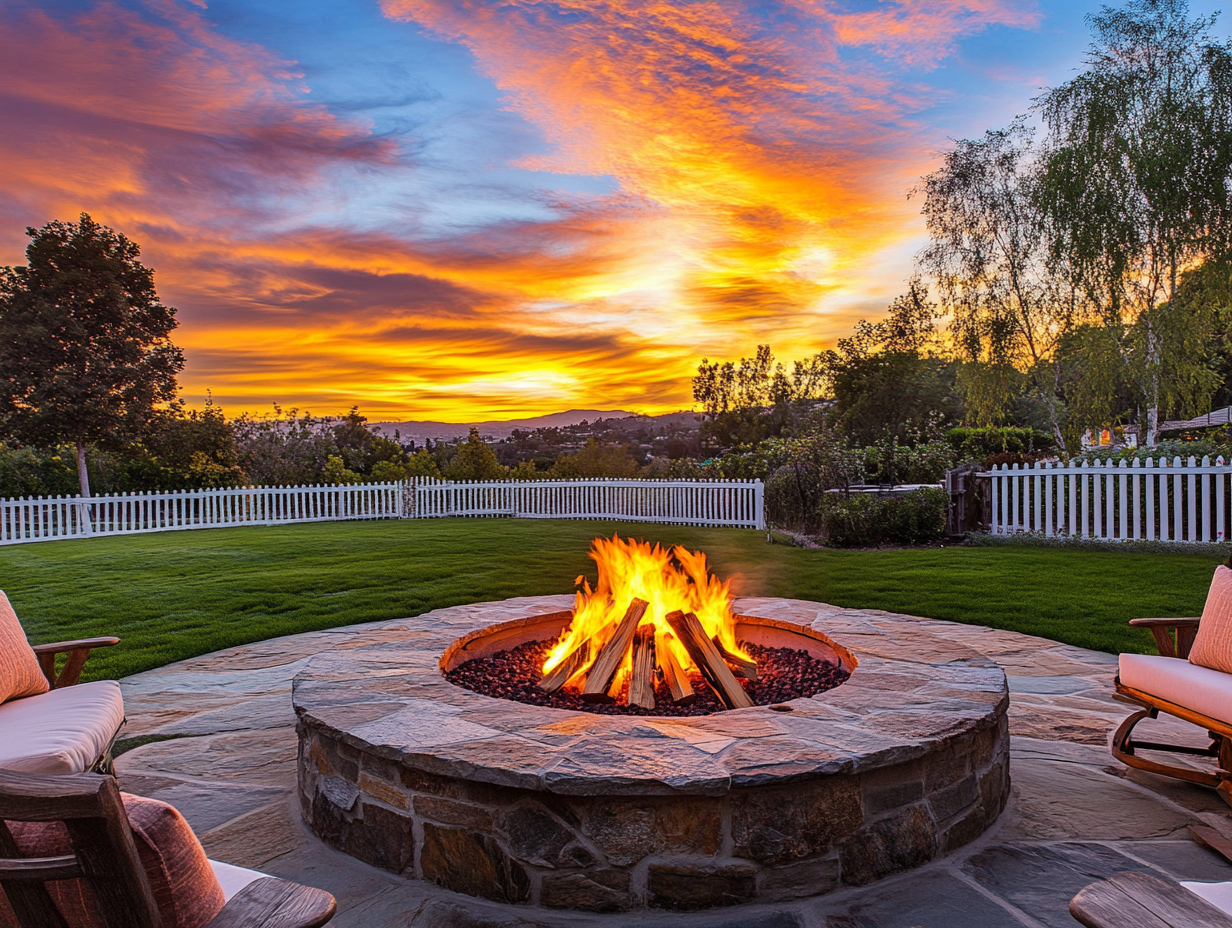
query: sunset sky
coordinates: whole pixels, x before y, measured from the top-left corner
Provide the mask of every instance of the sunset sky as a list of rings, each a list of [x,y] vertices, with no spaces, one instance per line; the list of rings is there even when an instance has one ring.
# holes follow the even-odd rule
[[[762,3],[637,0],[150,0],[107,3],[43,0],[0,4],[0,264],[24,263],[25,228],[87,212],[139,242],[164,302],[179,308],[185,399],[199,405],[208,388],[229,414],[287,405],[335,414],[357,403],[372,418],[473,420],[541,414],[577,407],[663,412],[691,406],[689,378],[702,358],[736,358],[767,342],[785,360],[828,348],[861,317],[876,317],[903,287],[924,232],[918,204],[906,194],[952,138],[972,137],[1025,111],[1041,87],[1065,81],[1089,40],[1082,16],[1100,5],[1079,0],[782,0]],[[1214,10],[1214,2],[1192,2],[1195,14]]]

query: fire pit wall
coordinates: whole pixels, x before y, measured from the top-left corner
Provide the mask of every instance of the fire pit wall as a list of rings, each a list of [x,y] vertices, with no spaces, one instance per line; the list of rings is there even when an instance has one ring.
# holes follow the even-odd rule
[[[296,680],[295,705],[300,717],[299,785],[304,818],[326,842],[368,863],[487,900],[591,911],[619,911],[643,907],[679,910],[794,899],[860,885],[915,867],[970,841],[992,824],[1004,806],[1009,786],[1006,678],[997,666],[981,662],[915,663],[861,656],[851,680],[834,690],[790,703],[790,712],[761,707],[687,719],[598,715],[549,709],[489,698],[448,684],[439,670],[517,642],[554,636],[569,621],[567,612],[535,616],[487,629],[480,613],[470,617],[471,632],[450,641],[450,634],[408,633],[407,642],[318,657]],[[769,620],[743,619],[742,638],[830,653],[854,667],[854,656],[816,631]]]

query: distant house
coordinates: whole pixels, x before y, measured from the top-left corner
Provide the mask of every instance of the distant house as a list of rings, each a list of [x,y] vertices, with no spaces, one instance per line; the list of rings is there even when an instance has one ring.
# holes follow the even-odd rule
[[[1228,426],[1232,420],[1232,405],[1218,409],[1188,420],[1171,420],[1160,423],[1158,429],[1159,433],[1191,430],[1216,426]]]

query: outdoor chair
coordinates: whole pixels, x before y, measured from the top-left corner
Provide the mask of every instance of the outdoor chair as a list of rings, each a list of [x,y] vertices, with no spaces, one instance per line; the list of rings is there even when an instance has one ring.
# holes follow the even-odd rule
[[[1172,882],[1143,872],[1131,871],[1088,885],[1073,898],[1069,907],[1071,915],[1086,928],[1228,928],[1232,923],[1232,883]]]
[[[120,793],[113,778],[101,775],[41,776],[0,771],[0,925],[4,928],[315,928],[332,920],[337,903],[329,893],[237,867],[208,860],[197,838],[179,812],[165,803]]]
[[[1232,571],[1222,565],[1216,569],[1201,618],[1157,618],[1132,620],[1130,624],[1151,629],[1159,655],[1121,654],[1115,687],[1119,697],[1142,707],[1123,722],[1112,737],[1112,754],[1127,766],[1216,788],[1224,800],[1232,806]],[[1205,729],[1212,743],[1201,747],[1134,740],[1133,728],[1145,718],[1156,719],[1160,711]],[[1144,750],[1213,758],[1218,768],[1213,771],[1147,759],[1137,753]]]
[[[117,644],[119,638],[105,637],[30,646],[8,598],[0,590],[0,768],[28,773],[63,774],[110,770],[110,748],[124,721],[124,708],[119,684],[112,680],[77,684],[85,661],[92,649]],[[62,670],[56,672],[57,655],[67,654]]]

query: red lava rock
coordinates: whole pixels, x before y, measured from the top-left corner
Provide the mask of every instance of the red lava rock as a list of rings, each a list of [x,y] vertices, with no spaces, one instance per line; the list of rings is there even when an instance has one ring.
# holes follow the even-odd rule
[[[579,693],[560,691],[549,695],[538,688],[545,656],[556,643],[556,639],[545,641],[527,642],[509,650],[497,652],[489,657],[472,659],[445,673],[446,679],[457,685],[485,695],[536,705],[610,715],[667,716],[699,716],[725,711],[725,707],[697,673],[691,674],[690,679],[698,698],[691,706],[676,706],[671,700],[669,688],[660,678],[656,680],[656,708],[646,709],[624,705],[627,683],[622,688],[614,704],[601,704],[585,702]],[[756,705],[772,705],[826,691],[846,681],[850,675],[839,664],[814,658],[804,649],[766,647],[742,642],[741,646],[756,662],[760,679],[757,683],[741,680],[741,684]]]

